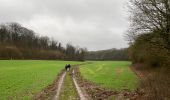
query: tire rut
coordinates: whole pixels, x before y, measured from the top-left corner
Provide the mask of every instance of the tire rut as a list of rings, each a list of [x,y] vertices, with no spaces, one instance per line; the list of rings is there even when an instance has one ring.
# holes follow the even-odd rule
[[[75,78],[74,77],[74,69],[72,73],[73,73],[73,78],[72,76],[74,84],[76,88],[80,98],[80,100],[87,100],[87,99],[83,94]]]
[[[80,86],[78,84],[74,75],[74,68],[71,68],[69,71],[65,71],[63,74],[60,78],[58,83],[58,87],[56,91],[56,94],[52,100],[88,100],[84,95],[82,91],[81,90]],[[74,67],[74,65],[72,66]]]
[[[59,98],[60,93],[63,83],[64,79],[66,75],[66,72],[64,72],[64,73],[61,77],[58,84],[57,94],[55,96],[53,100],[58,100]]]

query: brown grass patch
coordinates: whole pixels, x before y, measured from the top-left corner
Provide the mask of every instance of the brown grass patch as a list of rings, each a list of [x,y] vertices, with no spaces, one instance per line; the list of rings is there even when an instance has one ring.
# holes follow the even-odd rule
[[[125,70],[122,68],[116,68],[115,71],[117,75],[119,75]]]
[[[145,93],[145,95],[141,98],[144,100],[170,100],[170,75],[169,71],[170,73],[170,68],[157,68],[159,69],[154,69],[151,75],[146,78],[148,79],[142,80],[141,88],[144,89]]]
[[[139,90],[143,92],[143,95],[141,95],[140,100],[170,100],[170,75],[169,71],[170,73],[170,68],[166,67],[168,66],[153,68],[151,68],[141,64],[134,64],[131,68],[137,75],[141,80],[141,84]]]

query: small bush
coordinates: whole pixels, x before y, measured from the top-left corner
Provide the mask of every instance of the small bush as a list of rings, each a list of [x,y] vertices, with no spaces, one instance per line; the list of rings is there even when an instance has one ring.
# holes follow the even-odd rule
[[[169,59],[170,55],[169,51],[164,47],[166,47],[164,42],[162,38],[159,38],[161,37],[156,35],[150,34],[144,34],[140,36],[139,36],[134,43],[135,44],[132,44],[129,50],[130,52],[130,57],[133,63],[142,63],[146,65],[147,66],[154,67],[158,67],[163,66],[167,64],[168,66],[169,62]]]

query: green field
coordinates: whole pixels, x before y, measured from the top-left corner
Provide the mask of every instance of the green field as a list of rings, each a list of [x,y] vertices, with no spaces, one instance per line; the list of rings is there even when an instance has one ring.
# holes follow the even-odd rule
[[[0,100],[5,100],[9,99],[16,100],[27,100],[31,98],[35,94],[39,92],[44,88],[53,82],[57,75],[64,67],[64,65],[68,63],[73,64],[79,64],[83,62],[78,62],[58,61],[49,61],[43,60],[45,61],[39,60],[0,60]],[[138,84],[138,79],[136,75],[129,69],[130,62],[107,61],[103,61],[99,62],[95,61],[90,64],[88,64],[80,66],[80,71],[83,76],[87,79],[100,85],[103,87],[120,91],[120,90],[124,89],[128,89],[132,90],[135,89]],[[70,83],[70,79],[67,75],[65,84]],[[69,88],[73,88],[72,87],[71,83],[69,86],[69,84],[65,86],[68,86]],[[70,91],[65,91],[68,92]]]
[[[12,99],[19,100],[25,100],[29,99],[36,93],[40,91],[48,85],[53,82],[59,72],[63,69],[65,64],[67,63],[74,64],[81,63],[79,62],[75,62],[57,61],[48,61],[32,60],[28,60],[24,61],[20,60],[0,60],[0,100]]]
[[[95,61],[88,64],[84,65],[80,67],[80,71],[84,78],[89,80],[105,88],[111,89],[115,90],[120,91],[123,89],[126,89],[133,90],[137,87],[138,83],[138,79],[136,75],[130,70],[129,65],[130,67],[130,62],[124,61]]]

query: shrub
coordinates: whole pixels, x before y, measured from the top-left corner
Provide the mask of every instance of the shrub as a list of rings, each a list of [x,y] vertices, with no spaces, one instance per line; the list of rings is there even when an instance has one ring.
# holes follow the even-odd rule
[[[148,34],[144,34],[140,36],[139,36],[134,43],[135,44],[132,44],[129,51],[130,51],[130,57],[133,63],[143,63],[147,65],[148,66],[154,67],[158,67],[163,66],[169,63],[169,60],[168,60],[170,56],[169,52],[165,47],[165,45],[163,39],[158,35]]]

